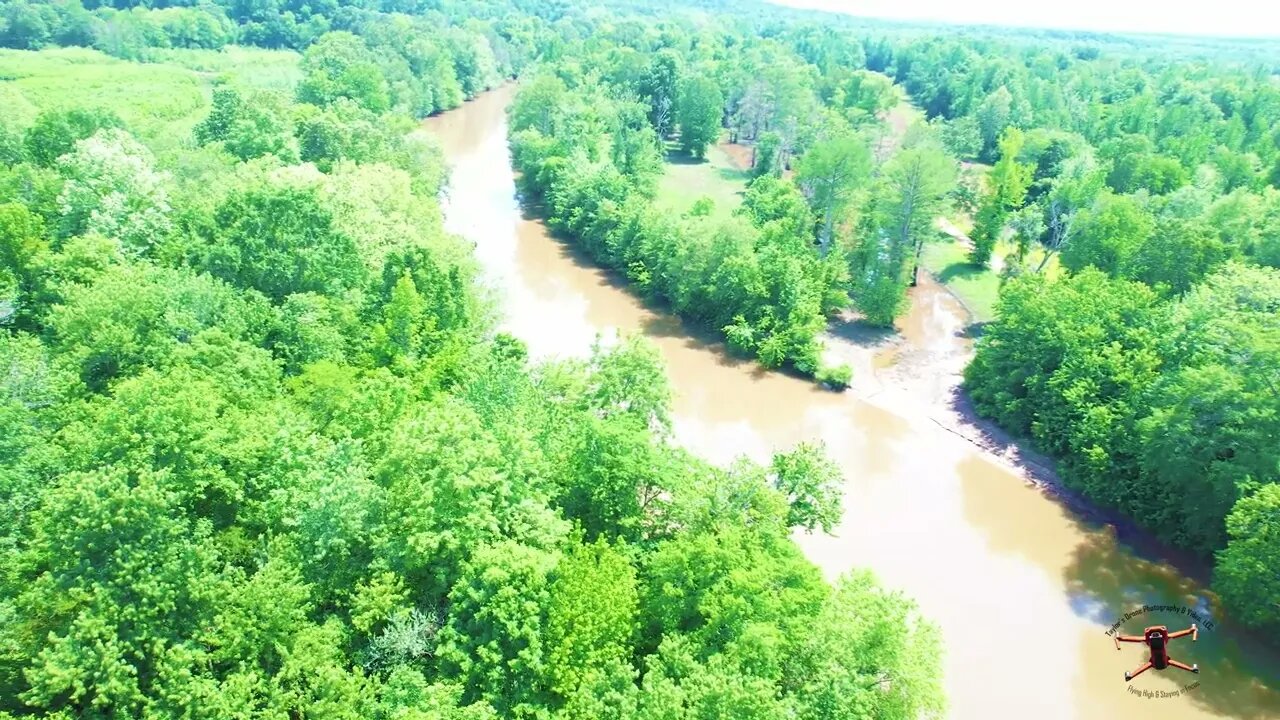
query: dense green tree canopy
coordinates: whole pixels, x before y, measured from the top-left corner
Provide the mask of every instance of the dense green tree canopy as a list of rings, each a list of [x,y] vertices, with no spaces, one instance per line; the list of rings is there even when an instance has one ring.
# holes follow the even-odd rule
[[[445,231],[438,196],[448,185],[441,151],[415,124],[517,77],[509,139],[524,201],[556,231],[650,298],[723,337],[730,349],[843,388],[850,370],[821,364],[828,319],[853,306],[869,322],[890,327],[907,303],[919,256],[951,201],[975,215],[973,260],[982,265],[1014,243],[996,320],[985,327],[965,383],[978,410],[1058,458],[1067,485],[1160,531],[1163,539],[1217,559],[1215,584],[1236,619],[1278,638],[1276,595],[1280,356],[1280,102],[1273,49],[1213,40],[1202,45],[988,30],[965,35],[792,14],[760,3],[632,4],[569,2],[65,2],[0,6],[0,43],[32,61],[57,63],[69,81],[0,99],[0,604],[0,715],[22,717],[283,717],[484,719],[917,718],[944,714],[936,630],[904,599],[857,571],[829,585],[789,537],[839,527],[844,479],[818,444],[775,449],[771,463],[713,466],[673,446],[670,390],[656,348],[632,337],[579,361],[532,363],[520,341],[497,332],[468,245]],[[699,157],[727,138],[751,164],[736,213],[705,202],[684,214],[656,204],[672,148]],[[907,102],[929,121],[899,128]],[[957,158],[970,162],[957,190]]]
[[[820,445],[779,448],[770,465],[713,466],[672,445],[671,394],[657,349],[637,337],[599,346],[586,360],[531,363],[520,341],[497,332],[468,245],[445,231],[438,197],[447,180],[440,149],[412,121],[458,103],[541,61],[512,109],[513,147],[526,187],[546,202],[549,222],[687,316],[720,330],[766,362],[816,373],[824,318],[847,303],[843,256],[821,257],[810,204],[792,180],[764,173],[741,214],[670,217],[651,208],[665,137],[676,132],[694,155],[716,141],[745,85],[754,85],[754,121],[780,138],[779,170],[817,137],[796,122],[818,98],[814,77],[783,42],[740,50],[758,67],[782,58],[788,89],[774,100],[752,77],[725,78],[722,38],[695,52],[682,33],[636,13],[596,46],[591,13],[490,3],[382,6],[234,4],[174,8],[5,6],[4,42],[25,46],[79,42],[176,72],[185,62],[201,68],[197,106],[173,122],[93,110],[94,86],[70,88],[56,108],[35,107],[0,133],[0,553],[0,715],[24,717],[170,717],[495,718],[829,717],[834,697],[850,697],[866,717],[937,715],[943,707],[932,629],[911,606],[860,574],[833,589],[790,539],[793,530],[830,531],[840,523],[843,479]],[[229,41],[301,50],[295,77],[245,63],[184,48],[220,48]],[[860,57],[846,52],[824,59],[834,71]]]

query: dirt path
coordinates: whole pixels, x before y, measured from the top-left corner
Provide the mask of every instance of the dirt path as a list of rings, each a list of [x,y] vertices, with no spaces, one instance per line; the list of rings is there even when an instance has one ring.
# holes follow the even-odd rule
[[[741,171],[746,172],[750,170],[752,166],[752,161],[754,154],[753,148],[750,146],[729,142],[726,138],[722,138],[717,145],[718,149],[729,159],[731,165]]]
[[[945,217],[940,216],[936,222],[937,227],[943,232],[954,239],[959,243],[970,249],[974,246],[971,238],[958,228],[952,221]]]

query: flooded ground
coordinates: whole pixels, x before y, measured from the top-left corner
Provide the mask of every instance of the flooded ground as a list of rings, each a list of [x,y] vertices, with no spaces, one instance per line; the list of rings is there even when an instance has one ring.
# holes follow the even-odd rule
[[[887,585],[912,597],[945,634],[945,681],[951,717],[976,720],[1033,716],[1044,719],[1199,718],[1280,719],[1280,670],[1273,655],[1243,646],[1240,635],[1221,621],[1211,594],[1167,565],[1144,559],[1117,542],[1116,533],[1089,514],[1082,516],[1032,482],[1024,456],[982,434],[951,399],[971,349],[963,308],[935,282],[923,279],[897,337],[870,332],[854,323],[837,324],[828,339],[829,353],[853,362],[859,373],[853,390],[842,395],[726,355],[718,344],[638,300],[610,275],[594,267],[521,213],[506,145],[507,87],[426,123],[443,142],[452,173],[445,207],[448,229],[472,240],[488,281],[500,299],[503,329],[523,339],[535,357],[586,355],[597,334],[644,333],[661,349],[676,396],[674,412],[677,440],[715,463],[746,455],[762,461],[802,440],[821,439],[843,470],[847,485],[844,520],[833,535],[797,535],[799,545],[832,578],[853,567],[870,567]],[[1182,639],[1172,646],[1174,658],[1201,666],[1201,674],[1150,671],[1127,685],[1122,674],[1142,662],[1142,646],[1130,645],[1118,652],[1106,633],[1117,620],[1146,604],[1186,606],[1210,619],[1196,644]],[[1120,631],[1138,634],[1144,625],[1187,626],[1188,617],[1157,611],[1131,618]]]

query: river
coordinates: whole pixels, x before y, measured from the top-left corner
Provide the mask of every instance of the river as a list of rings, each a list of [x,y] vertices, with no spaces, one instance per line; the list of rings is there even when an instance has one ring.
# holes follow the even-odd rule
[[[945,633],[945,683],[950,717],[971,720],[1035,716],[1042,720],[1280,718],[1280,666],[1273,654],[1250,646],[1220,618],[1213,595],[1165,564],[1142,558],[1119,543],[1108,526],[1084,519],[1044,492],[1004,458],[980,449],[950,429],[956,420],[939,409],[938,398],[951,391],[969,353],[962,307],[928,279],[914,292],[912,310],[902,324],[902,341],[890,351],[867,348],[877,340],[849,328],[835,330],[830,351],[857,364],[855,389],[842,395],[725,355],[717,344],[685,329],[680,321],[645,306],[609,275],[591,265],[521,212],[507,150],[505,108],[514,90],[508,86],[425,123],[441,139],[452,174],[445,204],[446,227],[474,242],[478,259],[500,302],[503,329],[525,340],[533,357],[585,356],[597,334],[644,333],[661,350],[675,394],[673,413],[677,441],[715,463],[746,455],[761,461],[803,440],[822,440],[845,474],[845,518],[832,535],[798,533],[796,540],[810,559],[833,579],[852,567],[870,567],[886,585],[912,598]],[[1144,647],[1128,644],[1118,653],[1106,633],[1116,621],[1145,604],[1187,606],[1212,618],[1196,642],[1177,641],[1172,656],[1202,668],[1199,677],[1180,671],[1148,672],[1126,685],[1122,674],[1142,662]],[[1121,631],[1138,634],[1146,624],[1186,627],[1188,618],[1159,612],[1136,616]]]

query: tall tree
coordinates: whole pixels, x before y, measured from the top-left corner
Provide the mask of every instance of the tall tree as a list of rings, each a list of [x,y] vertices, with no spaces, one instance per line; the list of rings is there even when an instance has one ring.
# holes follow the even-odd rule
[[[895,243],[910,249],[913,260],[911,274],[913,287],[917,282],[919,261],[925,240],[929,237],[936,219],[945,208],[947,195],[954,189],[958,175],[957,163],[939,148],[927,144],[901,151],[885,166],[878,190],[882,197],[876,206],[879,224]]]
[[[702,75],[682,77],[677,94],[678,100],[674,119],[678,127],[681,147],[684,151],[696,158],[704,157],[706,148],[717,140],[720,133],[724,99],[718,85],[711,79]]]
[[[1049,263],[1050,259],[1070,245],[1077,233],[1077,214],[1083,209],[1091,206],[1104,187],[1105,173],[1091,156],[1086,154],[1069,160],[1064,165],[1064,170],[1043,200],[1045,231],[1041,241],[1047,250],[1035,271],[1040,272]]]
[[[574,699],[582,688],[627,666],[634,650],[639,600],[636,571],[624,551],[597,540],[594,544],[575,546],[556,566],[550,588],[550,602],[546,611],[546,640],[550,690],[563,698]]]
[[[857,192],[868,180],[871,163],[869,148],[854,135],[845,135],[817,143],[802,156],[796,168],[796,180],[813,207],[820,221],[818,240],[823,253],[827,252],[831,245],[837,221],[850,205]]]
[[[66,180],[59,201],[62,218],[61,235],[66,236],[95,232],[119,241],[132,252],[143,253],[162,240],[172,227],[167,186],[168,174],[156,171],[150,151],[123,130],[107,129],[76,143],[74,151],[58,159],[59,168]]]
[[[297,95],[301,101],[317,105],[326,105],[341,97],[349,98],[373,112],[384,112],[390,108],[391,101],[388,83],[373,54],[361,38],[348,32],[334,32],[326,34],[307,50],[302,65],[305,77],[298,86]]]
[[[668,48],[655,54],[644,77],[641,88],[642,96],[647,100],[650,110],[650,122],[660,138],[667,138],[674,129],[679,87],[683,73],[683,62],[679,54]]]
[[[1002,233],[1008,214],[1022,206],[1032,181],[1034,166],[1017,161],[1025,140],[1023,133],[1015,128],[1010,128],[1000,139],[1000,159],[993,168],[987,179],[988,189],[978,212],[973,233],[973,248],[970,255],[971,263],[984,266],[989,260],[993,250]]]
[[[1225,549],[1219,553],[1214,586],[1241,620],[1250,626],[1280,634],[1280,595],[1280,521],[1280,483],[1269,483],[1236,504],[1226,521],[1227,531],[1231,539]]]
[[[562,79],[551,73],[545,72],[525,82],[513,101],[510,110],[512,127],[519,130],[531,128],[547,136],[555,135],[569,99],[567,88]]]
[[[771,466],[771,479],[775,488],[786,495],[789,504],[788,521],[790,526],[811,531],[819,528],[830,534],[838,524],[842,515],[843,479],[839,469],[827,456],[823,446],[802,443],[790,452],[775,454]]]
[[[1133,197],[1116,195],[1105,191],[1097,198],[1092,206],[1081,210],[1075,218],[1075,239],[1062,251],[1061,258],[1064,267],[1076,272],[1089,264],[1114,276],[1120,276],[1123,270],[1128,268],[1132,257],[1148,240],[1155,230],[1155,220]]]

